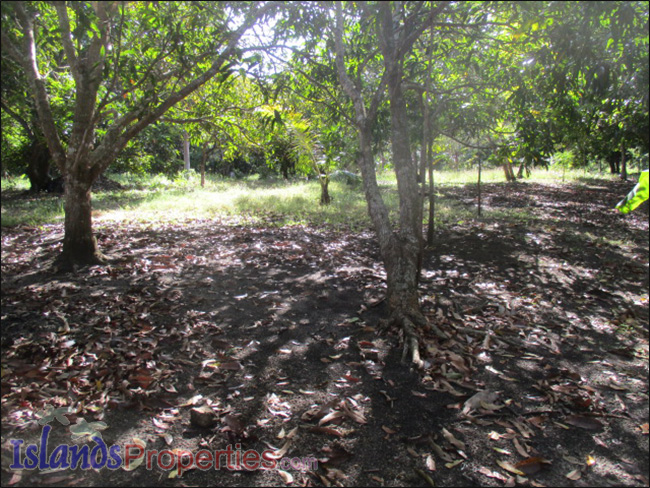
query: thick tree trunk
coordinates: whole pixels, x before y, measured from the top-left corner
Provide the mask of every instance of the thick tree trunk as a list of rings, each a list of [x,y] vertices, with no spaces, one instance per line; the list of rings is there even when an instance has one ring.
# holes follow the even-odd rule
[[[65,180],[64,206],[65,210],[64,233],[63,250],[58,259],[58,265],[64,269],[70,269],[74,264],[83,265],[101,264],[105,263],[105,257],[98,251],[97,242],[92,232],[91,203],[91,191],[92,181],[85,181],[68,173]]]
[[[26,173],[30,181],[30,191],[36,193],[47,190],[51,181],[49,172],[51,163],[51,156],[47,145],[44,140],[34,139],[26,152],[27,163],[28,163]]]

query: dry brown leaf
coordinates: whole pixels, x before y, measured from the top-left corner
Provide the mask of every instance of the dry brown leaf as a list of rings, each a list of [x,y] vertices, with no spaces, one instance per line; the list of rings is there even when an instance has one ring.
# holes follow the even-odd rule
[[[342,418],[346,416],[345,412],[335,410],[326,415],[319,421],[319,425],[324,425],[324,424],[332,421],[338,418]]]
[[[531,475],[536,473],[540,471],[544,464],[550,464],[550,461],[540,457],[532,457],[515,464],[515,468],[523,472],[527,475]]]
[[[601,422],[591,417],[587,417],[575,415],[570,415],[572,416],[567,417],[565,421],[568,424],[587,430],[594,431],[598,431],[602,430],[603,426]]]
[[[517,438],[513,438],[513,443],[515,447],[515,448],[520,455],[525,458],[528,458],[530,455],[526,449],[519,442]]]
[[[144,452],[146,448],[146,442],[138,438],[132,438],[132,444],[135,444],[141,448],[143,455],[140,457],[133,460],[129,462],[128,467],[126,464],[121,467],[126,471],[133,471],[138,467],[144,462],[145,458]]]
[[[496,471],[493,471],[486,467],[482,466],[478,468],[478,472],[488,477],[498,479],[502,481],[507,481],[508,479],[507,477],[503,475]]]
[[[454,435],[444,428],[442,428],[442,433],[445,439],[458,449],[462,450],[466,450],[465,444],[461,441],[454,437]]]
[[[277,472],[283,480],[285,484],[289,484],[293,483],[294,480],[292,475],[286,471],[278,469]]]
[[[488,438],[492,440],[498,440],[503,437],[503,435],[495,431],[491,431],[488,435]]]
[[[579,469],[575,469],[565,475],[565,477],[571,480],[575,481],[580,479],[582,475],[581,471]]]
[[[439,445],[434,442],[431,442],[431,446],[435,454],[439,457],[445,461],[450,462],[454,459],[442,449]]]
[[[497,460],[497,464],[503,469],[511,473],[516,474],[521,476],[525,476],[524,472],[518,469],[509,462],[505,461]]]
[[[434,471],[436,470],[436,466],[435,461],[431,455],[429,455],[426,457],[425,464],[426,466],[429,471]]]
[[[229,361],[227,362],[221,363],[219,366],[220,369],[227,370],[237,371],[243,368],[243,366],[237,361]]]
[[[397,431],[390,428],[382,425],[382,431],[383,429],[387,434],[392,435],[397,433]]]
[[[282,448],[276,451],[269,453],[267,453],[267,457],[271,459],[279,459],[285,456],[289,450],[290,447],[292,443],[292,439],[288,439],[285,443]]]
[[[524,438],[530,438],[533,434],[534,436],[534,432],[529,429],[520,422],[512,420],[512,424],[517,428]]]
[[[360,424],[366,424],[367,422],[364,415],[360,412],[351,409],[348,405],[348,400],[344,400],[342,403],[342,407],[347,416],[352,420]]]
[[[338,437],[343,437],[344,435],[343,433],[333,428],[329,427],[318,426],[314,426],[307,429],[311,432],[324,434],[337,436]]]
[[[465,460],[463,459],[459,459],[445,464],[445,466],[446,468],[451,469],[457,466],[463,462]]]

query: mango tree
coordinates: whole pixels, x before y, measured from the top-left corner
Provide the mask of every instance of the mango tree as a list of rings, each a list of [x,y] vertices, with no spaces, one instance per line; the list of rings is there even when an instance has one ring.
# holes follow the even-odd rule
[[[247,30],[273,8],[272,3],[228,5],[220,2],[27,2],[5,2],[2,6],[2,50],[23,68],[34,101],[40,124],[53,160],[65,178],[65,215],[63,249],[58,262],[63,266],[105,263],[92,232],[91,205],[91,186],[133,137],[158,119],[169,109],[211,79],[227,70],[238,58],[237,43]],[[51,94],[63,83],[70,85],[72,121],[63,128],[58,126],[52,111]]]

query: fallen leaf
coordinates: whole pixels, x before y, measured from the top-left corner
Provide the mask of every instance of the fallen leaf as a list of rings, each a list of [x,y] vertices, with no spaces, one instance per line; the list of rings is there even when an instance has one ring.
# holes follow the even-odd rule
[[[225,362],[220,364],[220,369],[228,370],[237,371],[243,368],[243,366],[237,361],[228,361],[230,362]]]
[[[431,455],[428,455],[425,461],[425,464],[428,470],[430,471],[434,471],[436,470],[436,466],[435,461]]]
[[[354,410],[348,406],[348,400],[344,400],[342,403],[343,410],[350,419],[360,424],[366,424],[367,422],[364,415],[360,412]]]
[[[321,450],[329,456],[327,458],[319,459],[319,466],[322,465],[329,468],[333,466],[337,466],[352,458],[353,455],[340,446],[336,445],[330,447],[326,447]]]
[[[515,468],[521,471],[527,475],[531,475],[539,472],[542,468],[544,464],[550,464],[550,461],[540,457],[533,457],[524,460],[514,465]]]
[[[526,474],[524,472],[518,469],[509,462],[505,461],[497,460],[497,464],[503,469],[514,474],[515,474],[523,476]]]
[[[278,469],[277,472],[286,484],[292,484],[294,480],[292,475],[286,471]]]
[[[573,415],[566,418],[565,422],[568,424],[587,430],[594,431],[599,431],[603,429],[603,426],[601,422],[593,418],[575,415]]]
[[[571,480],[575,481],[580,479],[582,475],[580,470],[579,469],[575,469],[565,475],[565,477]]]
[[[308,429],[311,432],[324,434],[337,436],[338,437],[342,437],[345,435],[336,429],[329,427],[313,426]]]
[[[478,472],[488,477],[498,479],[502,481],[507,481],[508,479],[507,477],[503,475],[496,471],[493,471],[486,467],[482,466],[478,468]]]
[[[285,456],[289,450],[290,447],[292,443],[292,440],[288,439],[285,443],[281,449],[273,451],[274,452],[268,453],[267,452],[267,457],[271,459],[279,459]]]
[[[492,449],[496,452],[501,453],[499,454],[510,455],[513,454],[509,451],[505,449],[503,449],[496,447],[492,447]]]
[[[459,459],[452,462],[444,464],[446,468],[451,469],[457,466],[463,462],[465,460],[463,459]]]
[[[121,467],[126,471],[132,471],[139,467],[143,463],[145,459],[146,442],[138,438],[132,438],[132,444],[134,444],[141,448],[142,455],[136,459],[130,460],[127,467],[126,463]]]
[[[321,418],[320,422],[319,420],[319,425],[323,425],[336,419],[345,417],[346,415],[344,412],[335,410]]]
[[[382,428],[387,434],[392,435],[397,433],[397,431],[390,428],[386,426],[382,426]]]
[[[520,443],[516,437],[513,438],[513,443],[515,447],[515,448],[520,455],[525,458],[527,458],[531,455],[526,450]]]
[[[450,433],[447,429],[443,428],[442,429],[442,433],[445,439],[458,449],[462,450],[466,450],[465,444],[461,441],[454,437],[454,435]]]

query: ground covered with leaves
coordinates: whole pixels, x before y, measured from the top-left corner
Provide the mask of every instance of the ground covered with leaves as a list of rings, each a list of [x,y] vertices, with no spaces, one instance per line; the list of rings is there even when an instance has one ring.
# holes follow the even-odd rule
[[[187,486],[223,485],[364,486],[644,486],[648,486],[648,215],[643,210],[624,217],[611,210],[631,184],[596,180],[568,185],[510,184],[483,188],[485,218],[462,221],[437,231],[435,246],[427,250],[422,279],[422,306],[429,319],[450,336],[445,342],[422,330],[424,371],[414,372],[401,364],[400,331],[383,329],[385,277],[372,233],[313,226],[279,227],[271,216],[266,224],[241,226],[215,220],[143,226],[134,224],[97,225],[98,244],[112,262],[62,275],[51,269],[62,239],[62,226],[2,229],[2,485]],[[98,435],[108,445],[140,445],[178,455],[187,468],[181,473],[134,462],[128,470],[10,470],[19,438],[23,464],[27,444],[38,444],[45,422],[52,427],[48,453],[59,444],[96,446]],[[266,451],[266,459],[289,459],[275,469],[247,470],[240,466],[201,469],[182,452],[223,451],[230,445],[239,450]],[[467,190],[448,188],[444,198],[467,200]]]

